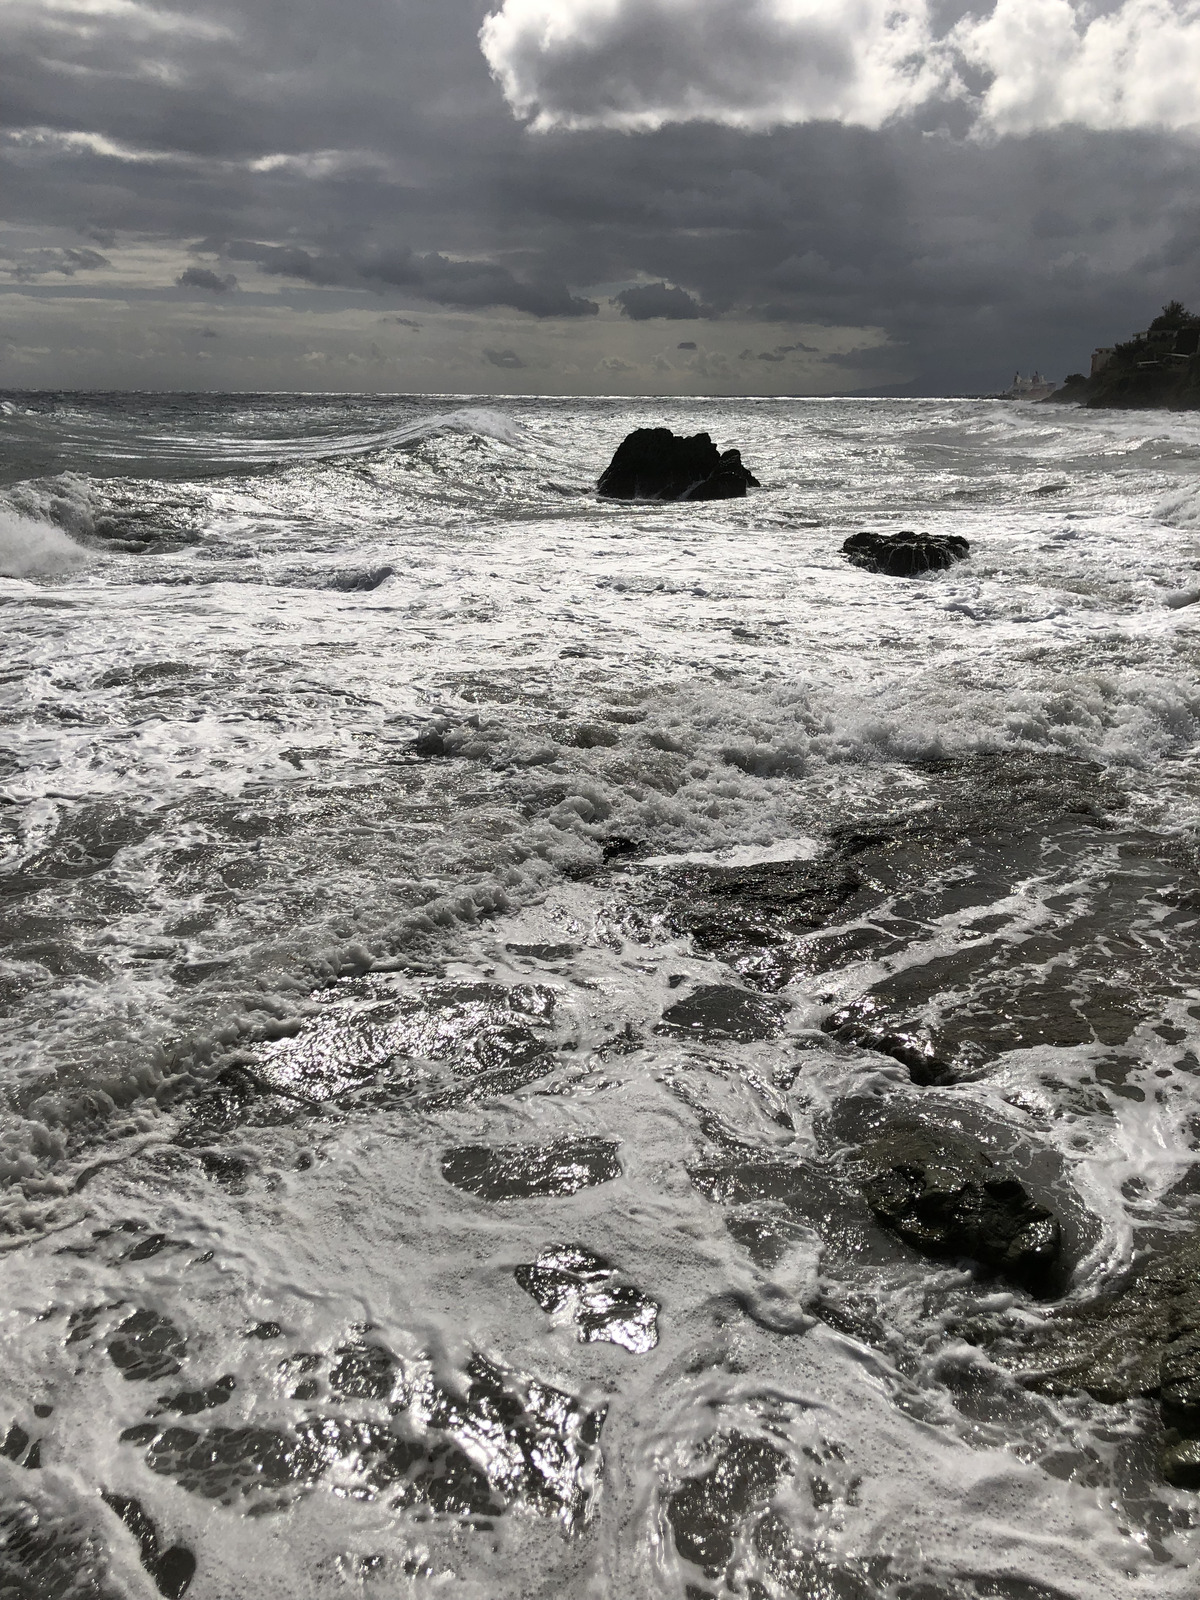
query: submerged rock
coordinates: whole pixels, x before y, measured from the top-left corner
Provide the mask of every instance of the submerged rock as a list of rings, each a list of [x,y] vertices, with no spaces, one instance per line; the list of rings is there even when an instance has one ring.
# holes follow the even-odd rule
[[[742,1042],[759,1041],[775,1037],[779,1032],[789,1006],[784,1002],[748,992],[730,985],[719,984],[701,987],[665,1011],[656,1032],[706,1040],[727,1039]]]
[[[122,1322],[106,1346],[111,1360],[122,1372],[127,1381],[144,1381],[172,1376],[181,1370],[181,1362],[186,1354],[186,1339],[170,1320],[149,1309],[141,1309]]]
[[[786,1455],[764,1440],[738,1432],[717,1440],[717,1459],[707,1472],[687,1480],[672,1494],[667,1507],[667,1516],[679,1556],[701,1568],[710,1577],[717,1577],[732,1559],[737,1530],[751,1513],[762,1507],[791,1468]]]
[[[494,1518],[515,1502],[559,1518],[567,1529],[589,1517],[601,1463],[599,1442],[606,1412],[552,1386],[475,1355],[452,1385],[415,1371],[403,1377],[400,1362],[383,1351],[389,1369],[403,1378],[384,1418],[310,1412],[298,1423],[186,1428],[150,1421],[123,1430],[122,1442],[144,1448],[145,1465],[189,1493],[227,1505],[245,1504],[250,1515],[280,1509],[336,1472],[335,1493],[345,1493],[348,1479],[355,1499],[368,1502],[386,1496],[391,1507],[425,1507],[442,1514]],[[340,1400],[378,1398],[379,1386],[354,1386],[341,1390]]]
[[[1061,1225],[1049,1210],[1034,1201],[1019,1180],[999,1170],[988,1156],[964,1140],[934,1129],[903,1125],[893,1127],[858,1151],[858,1185],[877,1219],[925,1254],[967,1257],[1034,1290],[1045,1288],[1061,1253]]]
[[[1194,1235],[1181,1245],[1142,1264],[1126,1281],[1093,1300],[1053,1313],[1015,1362],[1036,1384],[1059,1391],[1081,1388],[1103,1402],[1114,1403],[1141,1396],[1158,1398],[1168,1430],[1160,1462],[1165,1478],[1178,1487],[1200,1490],[1200,1235]]]
[[[164,1550],[161,1546],[157,1527],[137,1498],[101,1490],[102,1497],[137,1541],[141,1562],[166,1600],[180,1600],[192,1582],[196,1569],[196,1558],[184,1545],[174,1545]]]
[[[578,1245],[557,1245],[542,1253],[535,1262],[514,1268],[514,1276],[520,1287],[557,1320],[569,1320],[575,1325],[581,1342],[613,1342],[638,1355],[649,1351],[659,1342],[656,1326],[659,1305],[635,1287],[618,1281],[617,1269],[611,1263]]]
[[[596,1137],[565,1137],[543,1145],[469,1145],[451,1149],[442,1157],[442,1175],[451,1185],[489,1201],[497,1201],[571,1195],[582,1189],[608,1182],[621,1174],[617,1142]]]
[[[970,547],[968,541],[960,536],[929,535],[906,531],[891,535],[864,531],[847,538],[841,550],[854,565],[885,575],[904,577],[914,576],[927,571],[945,569],[969,555]]]
[[[689,437],[676,436],[667,428],[640,428],[625,437],[597,484],[600,497],[629,500],[696,501],[743,497],[747,488],[761,486],[743,464],[737,448],[719,452],[706,431]]]

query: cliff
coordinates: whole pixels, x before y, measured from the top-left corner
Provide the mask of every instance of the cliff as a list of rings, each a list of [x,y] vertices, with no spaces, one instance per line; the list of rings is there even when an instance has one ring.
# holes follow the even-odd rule
[[[1091,408],[1141,408],[1200,409],[1200,318],[1188,312],[1179,301],[1171,301],[1143,333],[1136,334],[1127,342],[1094,352],[1091,375],[1071,374],[1050,398],[1052,402],[1076,402]]]

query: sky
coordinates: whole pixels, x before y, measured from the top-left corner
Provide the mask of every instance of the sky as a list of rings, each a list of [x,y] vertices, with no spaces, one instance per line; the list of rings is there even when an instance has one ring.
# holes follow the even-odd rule
[[[0,25],[0,386],[11,388],[632,394],[952,394],[993,392],[1035,366],[1055,379],[1087,367],[1092,348],[1142,329],[1168,298],[1200,305],[1200,0],[479,0],[2,0]]]

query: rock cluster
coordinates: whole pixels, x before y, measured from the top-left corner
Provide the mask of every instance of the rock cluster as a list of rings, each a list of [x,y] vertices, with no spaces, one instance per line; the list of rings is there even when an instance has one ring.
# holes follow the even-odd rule
[[[744,497],[747,487],[761,487],[742,462],[737,448],[719,452],[706,431],[688,437],[676,436],[666,427],[637,429],[623,440],[598,482],[598,494],[603,498],[628,500],[699,501]]]

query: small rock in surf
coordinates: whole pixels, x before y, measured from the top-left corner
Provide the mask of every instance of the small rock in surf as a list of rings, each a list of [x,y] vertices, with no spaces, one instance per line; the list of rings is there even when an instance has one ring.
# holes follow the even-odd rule
[[[598,494],[604,498],[630,500],[699,501],[744,497],[747,487],[760,487],[759,483],[743,464],[737,448],[719,452],[706,431],[688,437],[676,436],[667,428],[637,428],[623,440],[598,482]]]
[[[891,535],[865,531],[853,535],[844,542],[842,550],[852,564],[883,575],[909,577],[933,570],[943,570],[969,555],[970,547],[967,539],[953,535],[929,535],[906,531]]]

